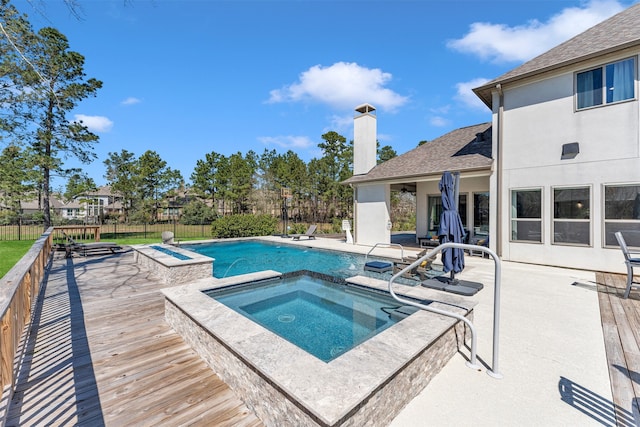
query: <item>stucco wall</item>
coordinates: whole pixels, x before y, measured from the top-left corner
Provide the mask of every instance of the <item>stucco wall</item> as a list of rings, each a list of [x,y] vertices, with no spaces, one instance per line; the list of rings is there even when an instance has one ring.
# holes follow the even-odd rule
[[[603,185],[608,184],[640,183],[640,160],[639,109],[635,100],[575,112],[573,95],[574,71],[585,70],[586,65],[574,70],[567,70],[558,75],[520,87],[504,89],[504,105],[502,151],[502,193],[501,216],[503,259],[508,260],[604,271],[625,271],[621,251],[617,248],[604,248],[603,224]],[[552,200],[553,186],[589,186],[591,193],[591,247],[551,244],[553,211]],[[510,190],[524,188],[542,188],[543,215],[543,243],[510,242]],[[562,144],[579,142],[579,154],[573,159],[561,160]],[[608,57],[607,61],[595,62],[589,66],[603,65],[614,59]],[[497,111],[494,107],[494,124],[497,117]]]
[[[389,185],[366,185],[358,186],[356,190],[355,214],[354,217],[356,221],[354,233],[355,244],[372,246],[378,243],[390,243],[390,230],[388,226],[390,219],[389,199],[390,201]]]

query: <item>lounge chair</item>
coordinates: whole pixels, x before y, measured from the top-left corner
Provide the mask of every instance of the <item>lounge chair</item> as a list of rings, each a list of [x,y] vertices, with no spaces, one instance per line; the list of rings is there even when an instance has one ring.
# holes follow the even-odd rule
[[[108,252],[115,253],[123,248],[114,242],[101,242],[79,243],[65,233],[63,233],[67,239],[68,243],[65,248],[66,252],[66,257],[71,258],[74,252],[78,253],[83,256],[86,256],[91,254]]]
[[[615,232],[615,236],[623,253],[625,259],[625,263],[627,268],[627,280],[626,289],[623,298],[628,298],[632,287],[640,287],[640,282],[635,282],[633,279],[633,267],[640,267],[640,252],[631,252],[628,248],[625,240],[621,232]]]
[[[296,234],[292,235],[293,240],[300,240],[301,237],[306,237],[310,240],[315,238],[314,234],[317,228],[317,225],[313,224],[315,225],[310,225],[306,232],[302,234]]]
[[[403,277],[410,278],[414,278],[415,276],[419,276],[421,281],[427,278],[426,272],[430,269],[433,262],[436,258],[435,254],[434,256],[426,259],[420,264],[414,267],[408,271],[403,274]],[[422,251],[415,256],[411,256],[401,261],[394,261],[393,270],[394,275],[399,272],[403,269],[424,256],[432,249],[430,248]]]

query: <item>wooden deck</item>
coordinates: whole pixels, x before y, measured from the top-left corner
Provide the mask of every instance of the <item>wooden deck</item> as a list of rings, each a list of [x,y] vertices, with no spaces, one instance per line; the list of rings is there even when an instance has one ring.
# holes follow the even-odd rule
[[[597,273],[598,293],[607,360],[612,390],[614,409],[617,425],[626,427],[637,426],[640,421],[638,406],[640,394],[640,292],[634,289],[628,299],[622,299],[626,284],[626,276],[617,274]]]
[[[40,425],[121,426],[152,425],[262,426],[261,422],[241,401],[164,321],[164,298],[158,290],[166,286],[157,278],[142,270],[135,264],[131,253],[64,259],[64,253],[56,253],[47,279],[35,310],[35,321],[26,338],[25,356],[18,375],[17,390],[7,409],[7,426]]]

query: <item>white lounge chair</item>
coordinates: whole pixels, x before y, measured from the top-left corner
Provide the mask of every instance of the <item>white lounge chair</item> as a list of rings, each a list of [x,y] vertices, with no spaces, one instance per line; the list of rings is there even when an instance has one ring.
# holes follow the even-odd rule
[[[313,224],[315,225],[310,225],[306,232],[302,234],[296,234],[292,235],[293,240],[300,240],[301,237],[306,237],[311,240],[311,239],[315,239],[315,238],[314,234],[317,228],[317,225]]]
[[[615,236],[623,253],[625,259],[625,263],[627,268],[627,280],[626,289],[623,298],[628,298],[632,287],[640,287],[640,282],[635,282],[633,279],[633,267],[640,267],[640,252],[631,252],[628,248],[625,240],[621,232],[615,232]]]

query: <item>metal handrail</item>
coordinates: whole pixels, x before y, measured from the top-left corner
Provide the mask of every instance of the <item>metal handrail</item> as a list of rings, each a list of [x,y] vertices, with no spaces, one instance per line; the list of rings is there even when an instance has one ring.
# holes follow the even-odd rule
[[[404,250],[402,246],[402,245],[395,243],[376,243],[368,252],[365,256],[365,261],[364,259],[365,265],[368,257],[374,249],[380,245],[385,245],[388,247],[399,247],[401,251],[401,258],[404,262]]]
[[[499,339],[500,299],[501,267],[501,261],[494,251],[486,247],[482,246],[450,242],[442,244],[427,253],[392,276],[389,280],[389,292],[393,298],[403,304],[410,305],[426,311],[447,316],[452,317],[465,323],[469,328],[471,335],[471,349],[470,360],[466,362],[467,366],[473,369],[480,370],[480,366],[477,362],[476,356],[477,338],[474,325],[465,317],[458,314],[431,307],[409,300],[398,297],[392,289],[393,282],[404,273],[419,265],[425,260],[433,257],[444,249],[451,248],[455,248],[473,250],[478,250],[486,253],[493,259],[495,264],[494,283],[494,297],[492,367],[487,370],[487,374],[495,378],[503,378],[498,366],[499,352]]]

